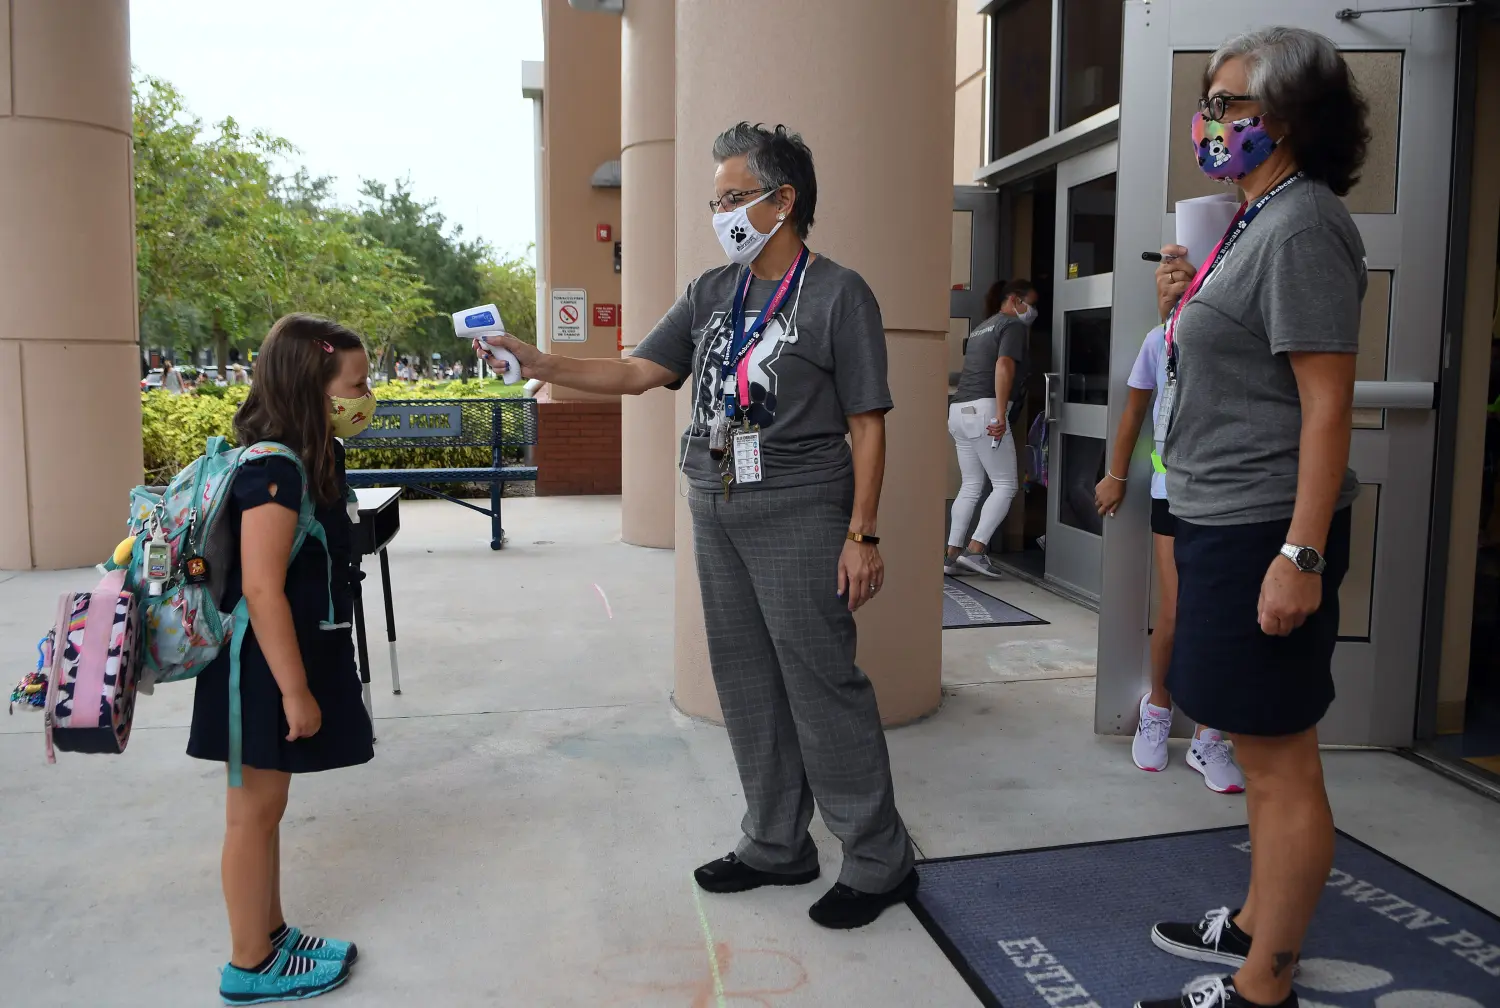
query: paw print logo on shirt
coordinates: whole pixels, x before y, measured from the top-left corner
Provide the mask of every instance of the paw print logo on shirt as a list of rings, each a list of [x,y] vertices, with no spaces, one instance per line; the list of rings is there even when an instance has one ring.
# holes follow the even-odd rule
[[[1294,982],[1302,1008],[1486,1008],[1482,1004],[1466,996],[1428,989],[1403,989],[1391,972],[1378,967],[1338,959],[1314,958],[1301,961]],[[1220,976],[1213,974],[1196,979],[1184,988],[1184,993]]]

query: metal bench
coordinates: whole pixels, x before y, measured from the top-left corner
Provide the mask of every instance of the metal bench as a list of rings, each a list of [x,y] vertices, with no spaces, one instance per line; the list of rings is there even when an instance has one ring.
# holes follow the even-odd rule
[[[391,449],[434,451],[450,449],[489,449],[491,461],[490,467],[350,469],[346,474],[351,488],[407,487],[490,516],[492,529],[491,549],[503,549],[505,537],[501,521],[501,499],[505,482],[533,482],[538,478],[535,465],[506,465],[505,453],[529,449],[537,443],[537,405],[535,399],[420,399],[380,401],[371,425],[360,435],[345,442],[346,452]],[[489,484],[491,493],[489,509],[439,491],[434,486],[461,483]]]

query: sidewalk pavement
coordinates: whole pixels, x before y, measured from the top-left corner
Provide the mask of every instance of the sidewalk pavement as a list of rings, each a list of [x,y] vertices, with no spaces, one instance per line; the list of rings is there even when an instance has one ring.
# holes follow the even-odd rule
[[[817,820],[825,877],[813,886],[718,897],[694,892],[691,869],[732,849],[744,805],[723,730],[677,715],[671,704],[673,554],[621,545],[616,498],[550,498],[507,501],[508,550],[491,553],[486,520],[441,502],[402,502],[404,530],[391,549],[404,696],[390,695],[380,605],[369,605],[378,741],[371,765],[297,779],[283,826],[284,897],[292,922],[315,934],[358,940],[362,958],[348,987],[317,1002],[331,1006],[759,1006],[837,1008],[977,1004],[965,984],[904,906],[860,932],[830,933],[810,923],[805,909],[837,875],[837,844]],[[128,753],[116,758],[64,755],[46,767],[36,715],[0,718],[0,948],[9,967],[1,1002],[28,1007],[215,1005],[216,972],[229,947],[218,876],[224,782],[222,769],[184,756],[193,687],[179,683],[142,698]],[[935,717],[888,734],[899,803],[923,855],[935,857],[1243,823],[1243,799],[1209,793],[1175,748],[1168,772],[1144,775],[1130,764],[1127,740],[1092,735],[1094,615],[1029,586],[1003,581],[997,594],[1053,623],[945,634],[945,705]],[[1500,911],[1500,872],[1494,863],[1500,806],[1390,753],[1330,752],[1324,758],[1337,820],[1344,830],[1493,911]],[[8,680],[25,671],[60,590],[92,583],[92,572],[0,573],[0,653]]]

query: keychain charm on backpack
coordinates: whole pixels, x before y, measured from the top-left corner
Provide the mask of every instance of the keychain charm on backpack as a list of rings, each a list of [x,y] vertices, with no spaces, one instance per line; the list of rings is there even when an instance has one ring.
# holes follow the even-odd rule
[[[209,567],[205,558],[196,555],[187,558],[184,564],[184,572],[185,580],[190,584],[206,584],[209,579]]]
[[[164,587],[170,576],[170,550],[160,521],[153,519],[153,531],[146,548],[145,569],[149,597],[162,596]]]

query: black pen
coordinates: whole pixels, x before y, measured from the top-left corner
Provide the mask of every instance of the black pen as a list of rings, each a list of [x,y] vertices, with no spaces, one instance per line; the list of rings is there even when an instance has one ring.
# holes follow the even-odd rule
[[[1158,263],[1165,261],[1172,261],[1180,257],[1173,255],[1164,256],[1160,253],[1156,252],[1144,252],[1140,254],[1143,261]]]

